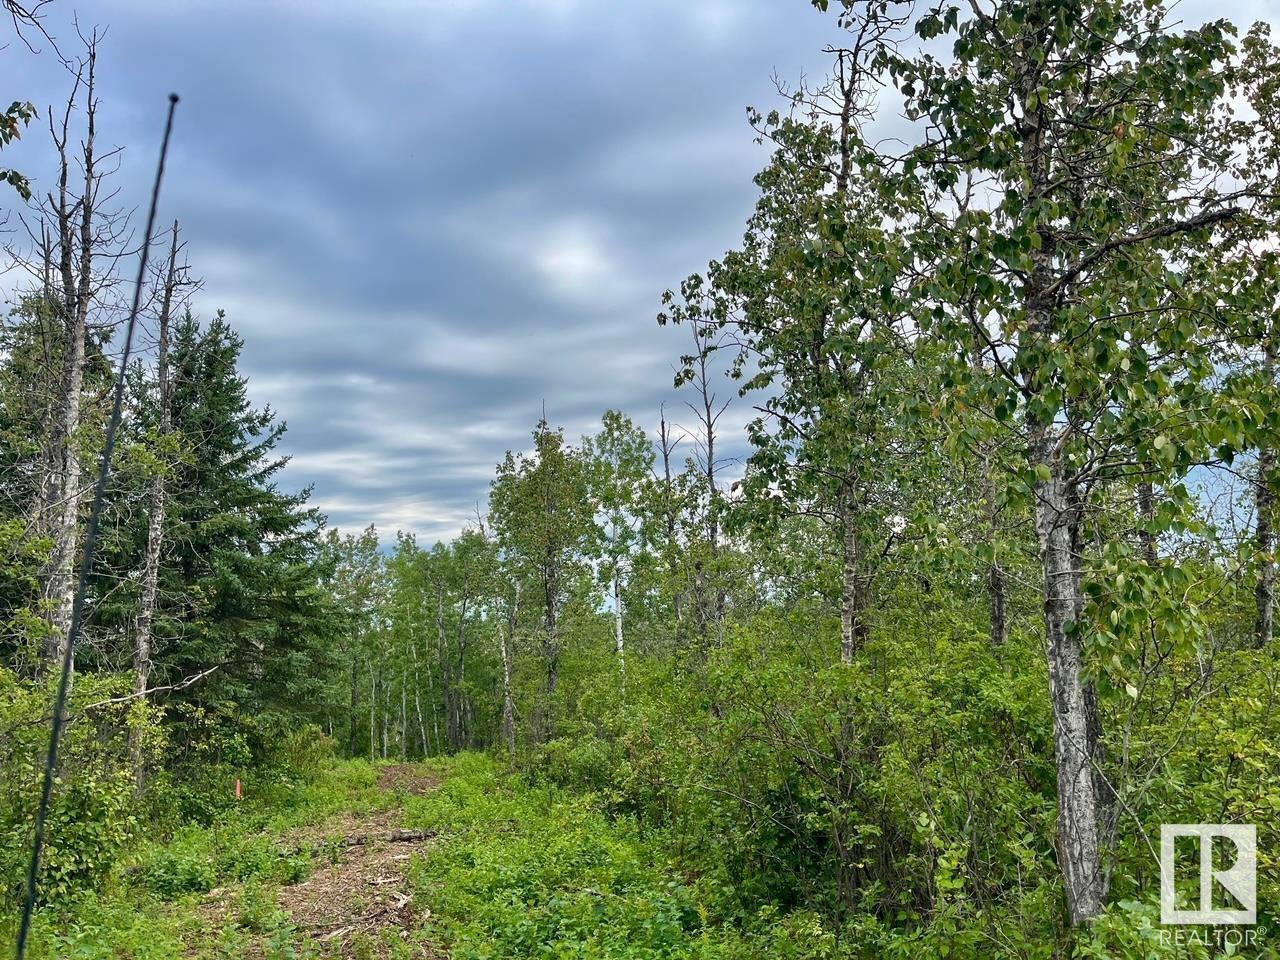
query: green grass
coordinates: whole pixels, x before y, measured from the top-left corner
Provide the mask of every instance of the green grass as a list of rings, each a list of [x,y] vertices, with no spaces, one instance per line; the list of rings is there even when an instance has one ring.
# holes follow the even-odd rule
[[[661,836],[644,830],[632,820],[607,817],[595,797],[578,795],[506,775],[495,761],[475,755],[458,757],[444,765],[446,780],[439,792],[412,800],[407,809],[408,824],[441,831],[442,840],[417,867],[414,878],[419,899],[432,909],[438,940],[449,946],[455,960],[541,957],[622,960],[727,960],[731,958],[820,958],[834,955],[834,941],[808,913],[779,919],[768,913],[748,920],[744,928],[730,924],[719,906],[729,900],[712,879],[685,876],[669,858]]]
[[[208,827],[189,826],[137,845],[101,888],[48,908],[37,916],[31,960],[168,960],[179,957],[240,958],[256,947],[267,960],[314,960],[320,953],[276,906],[279,885],[297,882],[334,850],[297,848],[288,833],[342,812],[367,812],[403,804],[405,826],[435,829],[439,837],[410,867],[410,888],[428,940],[443,946],[454,960],[755,960],[901,960],[938,957],[971,958],[988,956],[960,926],[948,934],[939,917],[931,934],[897,931],[870,917],[846,927],[842,937],[814,911],[785,912],[768,905],[749,908],[715,871],[697,872],[675,858],[669,838],[633,819],[611,814],[602,797],[515,777],[491,757],[469,754],[430,763],[445,778],[439,790],[416,797],[380,792],[376,767],[361,760],[328,764],[313,782],[270,784]],[[1096,939],[1079,945],[1078,956],[1117,957],[1107,938],[1155,921],[1132,913],[1142,905],[1121,905],[1098,927]],[[1006,956],[1049,957],[1055,946],[1032,939]],[[1154,949],[1151,936],[1142,936],[1131,957],[1198,956]],[[13,919],[0,925],[0,944],[12,943]],[[353,955],[381,955],[370,940]],[[386,948],[396,957],[410,948],[398,940]]]
[[[276,887],[304,879],[323,852],[284,850],[278,840],[291,830],[321,822],[340,811],[363,812],[384,807],[396,801],[377,789],[376,769],[366,761],[339,761],[325,767],[314,781],[249,783],[246,799],[208,826],[183,826],[169,835],[138,842],[98,890],[81,893],[38,912],[28,955],[34,960],[167,960],[185,955],[186,943],[196,944],[204,957],[241,957],[250,938],[265,942],[268,957],[301,957],[292,947],[292,929],[275,908]],[[198,907],[218,887],[226,890],[226,920],[207,930]],[[17,920],[10,914],[0,921],[0,943],[14,942]]]

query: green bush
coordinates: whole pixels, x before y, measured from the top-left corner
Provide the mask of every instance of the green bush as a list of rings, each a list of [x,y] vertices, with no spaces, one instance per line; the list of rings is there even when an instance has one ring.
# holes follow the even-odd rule
[[[445,783],[438,793],[412,801],[409,812],[411,822],[444,830],[444,840],[416,865],[415,879],[422,899],[429,904],[455,958],[524,958],[534,956],[621,958],[754,958],[765,955],[809,960],[832,955],[833,935],[811,912],[783,917],[767,910],[741,930],[724,923],[725,892],[714,879],[687,876],[671,861],[663,836],[645,831],[633,819],[608,817],[596,798],[504,775],[490,759],[464,756],[450,762]]]
[[[207,892],[215,886],[217,879],[217,871],[202,851],[192,851],[177,845],[170,848],[162,850],[141,869],[138,876],[138,882],[161,898],[169,900],[184,894]]]
[[[148,755],[158,749],[159,741],[148,706],[137,701],[95,705],[128,694],[132,681],[125,675],[76,675],[47,826],[41,889],[44,899],[55,901],[98,884],[109,872],[136,832],[138,824],[133,795],[135,782],[129,760],[128,737],[130,729],[140,730]],[[0,668],[0,883],[12,893],[20,887],[25,875],[49,732],[48,716],[53,700],[53,681],[41,687],[24,681]]]

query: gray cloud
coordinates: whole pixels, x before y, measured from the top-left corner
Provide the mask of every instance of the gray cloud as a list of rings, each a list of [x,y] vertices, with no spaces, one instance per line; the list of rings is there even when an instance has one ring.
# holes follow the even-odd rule
[[[679,409],[671,387],[671,365],[686,348],[684,331],[659,330],[653,320],[661,291],[735,243],[755,197],[751,175],[766,159],[745,123],[744,107],[777,103],[770,76],[821,75],[835,25],[801,0],[722,0],[589,3],[572,0],[368,0],[362,3],[103,0],[80,14],[111,27],[102,52],[103,135],[128,147],[121,172],[122,195],[142,202],[168,90],[183,94],[163,213],[183,220],[195,271],[206,279],[200,312],[223,307],[246,340],[244,363],[253,397],[289,421],[287,482],[314,485],[316,502],[344,529],[376,522],[388,539],[397,527],[431,538],[454,533],[485,499],[493,465],[508,448],[524,447],[542,406],[573,435],[591,429],[604,409],[615,406],[652,425],[663,400]],[[13,45],[0,56],[0,84],[11,95],[56,103],[68,84],[56,64]],[[35,130],[6,159],[40,174],[46,142]],[[57,0],[49,22],[69,50],[72,2]],[[1238,0],[1218,6],[1241,22],[1263,14],[1264,0]],[[1188,21],[1210,6],[1203,1],[1183,9]]]

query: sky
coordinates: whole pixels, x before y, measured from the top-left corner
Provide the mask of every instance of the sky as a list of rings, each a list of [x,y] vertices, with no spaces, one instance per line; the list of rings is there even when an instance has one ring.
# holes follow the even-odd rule
[[[524,449],[542,410],[573,439],[595,429],[604,410],[619,409],[653,429],[662,403],[678,425],[693,422],[671,380],[688,332],[656,325],[661,293],[737,243],[756,197],[752,176],[768,159],[746,122],[746,108],[782,106],[774,83],[824,75],[824,45],[840,40],[833,16],[817,13],[806,0],[219,0],[52,0],[45,21],[64,52],[76,51],[72,19],[108,27],[100,55],[101,139],[122,146],[119,202],[141,220],[169,91],[182,95],[159,218],[181,220],[193,274],[204,279],[194,306],[205,317],[221,307],[246,342],[242,363],[252,399],[287,420],[285,486],[313,486],[313,502],[344,532],[376,524],[385,541],[401,529],[426,542],[454,535],[483,508],[494,466],[508,449]],[[53,57],[14,42],[0,52],[0,90],[44,107],[65,98],[69,79]],[[1211,14],[1243,24],[1267,17],[1280,28],[1280,0],[1186,0],[1177,10],[1191,24]],[[34,128],[3,157],[47,188],[48,133]],[[738,400],[726,419],[730,455],[744,452],[736,428],[751,417],[747,401]]]

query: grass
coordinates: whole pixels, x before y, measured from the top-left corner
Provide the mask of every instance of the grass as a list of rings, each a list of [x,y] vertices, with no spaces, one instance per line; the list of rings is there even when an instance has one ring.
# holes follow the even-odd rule
[[[436,940],[448,947],[454,960],[544,957],[613,960],[752,960],[756,958],[820,958],[834,955],[834,943],[810,914],[754,918],[741,929],[728,921],[720,906],[728,901],[713,879],[686,876],[669,857],[661,835],[647,831],[630,819],[608,817],[596,799],[506,775],[497,763],[480,755],[455,757],[444,765],[445,781],[440,791],[410,801],[405,815],[408,825],[439,830],[444,839],[416,868],[417,898],[431,906]]]
[[[609,817],[598,799],[509,775],[495,759],[473,754],[435,761],[430,766],[445,779],[439,790],[411,797],[378,789],[378,768],[364,761],[340,761],[325,767],[313,782],[267,784],[208,827],[189,825],[136,846],[101,888],[40,911],[34,933],[31,960],[159,960],[261,956],[271,960],[306,960],[321,953],[276,905],[279,887],[302,880],[338,850],[296,842],[298,836],[319,837],[312,827],[338,815],[354,817],[402,804],[404,825],[438,830],[440,839],[410,867],[410,889],[429,938],[459,960],[541,957],[622,960],[755,960],[758,956],[816,959],[833,955],[832,941],[810,915],[729,919],[719,906],[728,900],[712,878],[688,876],[668,857],[663,838],[629,819]],[[404,945],[378,942],[376,933],[356,933],[346,946],[354,956],[395,957]],[[12,925],[0,928],[0,942],[11,937]]]
[[[345,812],[362,813],[385,806],[395,799],[378,790],[376,768],[364,760],[330,763],[314,781],[279,781],[248,785],[246,798],[208,826],[182,826],[167,836],[140,841],[101,887],[47,907],[36,915],[29,952],[31,960],[169,960],[184,956],[204,958],[243,957],[249,940],[264,942],[266,957],[295,957],[289,920],[275,908],[275,889],[307,877],[318,855],[280,842],[291,833]],[[0,943],[14,942],[17,922],[10,914],[0,924]],[[227,910],[220,914],[207,909],[211,891],[223,891]]]

